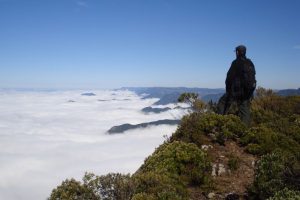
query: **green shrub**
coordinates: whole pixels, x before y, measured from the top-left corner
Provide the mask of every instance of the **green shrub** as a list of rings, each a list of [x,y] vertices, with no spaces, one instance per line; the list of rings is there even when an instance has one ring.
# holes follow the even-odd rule
[[[300,145],[294,140],[288,136],[284,134],[276,132],[272,129],[267,127],[264,125],[260,125],[257,127],[253,127],[248,130],[242,138],[241,136],[240,143],[245,146],[246,146],[246,151],[247,151],[252,154],[258,155],[262,155],[273,152],[273,151],[278,150],[284,151],[294,154],[292,155],[296,155],[299,153],[300,149]]]
[[[257,95],[256,96],[252,102],[251,106],[252,116],[252,124],[255,125],[265,123],[277,126],[279,124],[276,121],[287,118],[288,120],[291,116],[295,115],[299,115],[300,113],[300,96],[291,96],[285,97],[279,96],[273,93],[273,91],[261,88],[256,90]]]
[[[300,200],[300,192],[298,191],[290,190],[286,188],[280,191],[276,192],[274,196],[270,198],[267,199],[269,200]]]
[[[204,140],[203,133],[201,129],[198,127],[201,127],[201,121],[198,119],[201,118],[201,114],[197,113],[192,113],[192,114],[184,116],[181,120],[180,124],[176,131],[170,138],[170,140],[171,142],[176,141],[182,141],[190,143],[194,143],[200,147],[203,144]]]
[[[131,200],[155,200],[157,199],[153,196],[155,195],[151,195],[146,193],[138,193],[136,194],[135,194]]]
[[[256,171],[256,175],[251,189],[250,192],[255,195],[257,199],[266,199],[271,196],[275,195],[276,192],[281,190],[290,185],[287,185],[284,179],[284,174],[287,166],[287,162],[286,158],[284,154],[277,152],[276,152],[262,156],[260,161],[258,163]]]
[[[49,200],[58,200],[56,199],[65,200],[74,200],[72,199],[85,200],[87,199],[92,200],[108,200],[121,199],[127,200],[131,199],[134,191],[134,187],[133,182],[130,175],[124,175],[117,173],[116,174],[112,173],[102,176],[96,176],[91,173],[86,173],[83,179],[83,183],[80,182],[73,179],[64,181],[63,180],[62,184],[52,191],[51,195]]]
[[[208,106],[205,102],[199,99],[198,98],[199,95],[196,93],[183,93],[179,96],[178,101],[179,102],[184,102],[189,104],[194,112],[203,113],[205,113],[209,107]]]
[[[286,168],[284,172],[284,176],[283,179],[287,185],[291,186],[292,189],[300,191],[300,161],[296,159],[294,158],[296,157],[287,156],[287,163]]]
[[[138,173],[134,178],[135,186],[136,186],[135,191],[136,194],[133,197],[133,199],[143,199],[143,197],[148,196],[150,196],[145,199],[175,199],[173,200],[187,199],[188,194],[186,189],[185,186],[176,179],[165,174],[161,173],[153,172]]]
[[[266,123],[266,125],[277,132],[281,133],[287,136],[296,141],[300,144],[300,123],[298,122],[299,118],[299,116],[295,114],[294,114],[287,117],[282,117],[274,119],[272,122]]]
[[[176,141],[171,143],[165,143],[155,150],[153,154],[146,159],[144,163],[136,173],[134,176],[134,180],[136,187],[136,194],[141,193],[145,193],[151,195],[158,199],[186,199],[188,196],[187,188],[189,185],[198,186],[209,184],[209,176],[211,168],[210,163],[205,152],[204,152],[194,144]]]
[[[175,178],[181,178],[179,179],[187,184],[199,184],[203,183],[205,175],[210,169],[210,164],[207,157],[206,153],[199,149],[195,144],[176,141],[171,143],[166,143],[160,146],[151,156],[146,159],[144,163],[141,167],[139,171],[142,172],[155,171],[160,173],[164,173]]]
[[[122,199],[126,200],[127,199],[131,199],[131,198],[133,194],[134,187],[133,183],[129,174],[125,175],[118,173],[110,173],[106,175],[98,176],[93,175],[95,174],[90,173],[86,173],[84,177],[83,178],[84,185],[94,192],[96,194],[101,197],[101,200],[105,200]]]
[[[192,113],[192,114],[185,116],[182,120],[180,125],[174,134],[172,135],[171,140],[172,141],[178,140],[197,144],[200,147],[205,141],[203,135],[207,135],[211,134],[215,136],[216,141],[223,144],[225,140],[230,139],[234,139],[243,135],[246,129],[245,125],[240,121],[239,117],[232,115],[220,115],[213,113],[200,114],[198,113]]]
[[[93,200],[100,200],[100,197],[94,194],[92,190],[85,185],[82,184],[74,179],[69,179],[71,180],[66,179],[68,180],[63,181],[61,185],[57,186],[57,188],[52,190],[52,192],[49,198],[47,199],[52,200],[71,200],[75,199],[80,200],[84,200],[88,199]]]
[[[249,144],[248,144],[246,148],[246,150],[247,152],[252,154],[255,155],[262,155],[262,151],[263,153],[264,151],[261,146],[257,144],[251,144],[253,143]]]
[[[258,155],[262,155],[270,152],[278,147],[277,143],[278,139],[278,134],[274,133],[272,129],[262,126],[258,126],[260,127],[254,127],[249,129],[241,139],[240,142],[241,144],[246,146],[246,150],[250,153]]]
[[[300,105],[300,96],[289,96],[285,97],[276,95],[276,94],[269,90],[270,91],[265,91],[261,92],[258,88],[256,91],[256,96],[252,102],[252,111],[258,111],[262,112],[267,111],[278,114],[279,116],[286,117],[290,116],[292,114],[300,114],[300,109],[299,111]]]

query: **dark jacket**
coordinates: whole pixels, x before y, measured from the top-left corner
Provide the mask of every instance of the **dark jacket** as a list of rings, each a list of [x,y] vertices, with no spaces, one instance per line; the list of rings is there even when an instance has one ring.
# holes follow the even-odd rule
[[[227,77],[225,82],[226,84],[226,93],[231,97],[234,99],[239,100],[243,100],[248,99],[252,96],[256,86],[256,82],[255,75],[256,74],[254,65],[251,60],[245,57],[240,57],[233,61],[229,70],[227,73]]]

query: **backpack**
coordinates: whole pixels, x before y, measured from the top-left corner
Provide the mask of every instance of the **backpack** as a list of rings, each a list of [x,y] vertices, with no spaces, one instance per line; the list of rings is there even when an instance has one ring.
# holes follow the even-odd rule
[[[243,63],[242,75],[241,80],[243,87],[244,92],[244,96],[246,99],[251,97],[252,96],[254,91],[256,87],[256,83],[255,74],[256,74],[254,66],[251,60],[250,59],[246,59]]]

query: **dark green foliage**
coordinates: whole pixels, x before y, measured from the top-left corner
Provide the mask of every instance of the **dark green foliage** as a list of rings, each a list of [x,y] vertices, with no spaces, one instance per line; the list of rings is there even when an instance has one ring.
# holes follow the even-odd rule
[[[144,193],[138,193],[136,194],[135,194],[131,200],[157,200],[157,198],[153,197],[155,196],[150,194]]]
[[[106,175],[100,176],[95,176],[94,174],[90,173],[86,173],[84,177],[83,178],[84,185],[91,190],[96,194],[101,197],[101,200],[124,200],[129,199],[131,198],[133,193],[134,187],[133,183],[129,174],[125,175],[118,173],[110,173]]]
[[[247,145],[246,150],[247,152],[252,154],[255,155],[261,155],[264,150],[262,150],[262,147],[260,145],[251,143]]]
[[[281,97],[274,94],[271,90],[267,90],[260,88],[258,95],[254,100],[252,104],[252,111],[253,115],[252,126],[241,139],[241,144],[246,145],[247,151],[253,154],[262,155],[269,153],[277,149],[289,152],[293,154],[300,159],[300,128],[299,119],[300,97]]]
[[[206,111],[208,107],[205,102],[199,99],[198,98],[198,94],[194,93],[182,93],[178,99],[178,102],[185,103],[191,104],[190,105],[194,112],[202,113],[206,112]]]
[[[171,143],[166,143],[160,146],[151,156],[146,159],[144,163],[135,175],[135,182],[137,186],[137,193],[145,192],[154,196],[159,199],[187,199],[187,192],[186,188],[188,185],[199,186],[208,183],[208,174],[210,174],[210,164],[205,153],[194,144],[175,141]]]
[[[269,200],[300,200],[300,192],[298,191],[290,190],[286,188],[280,191],[276,192],[274,196],[270,198],[267,199]]]
[[[282,178],[285,167],[285,161],[283,156],[279,153],[273,153],[266,155],[262,156],[261,160],[259,162],[257,167],[255,179],[252,190],[257,196],[258,194],[259,199],[265,199],[271,196],[272,196],[278,191],[284,188],[285,186],[284,182]]]
[[[300,144],[300,122],[300,96],[295,96],[283,97],[275,95],[272,90],[268,90],[261,88],[258,89],[257,96],[252,103],[253,122],[253,126],[262,126],[270,129],[272,132],[277,134],[281,143],[287,143],[284,148],[288,148],[290,146],[298,146],[295,144],[291,144],[290,145],[291,141],[287,142],[287,138],[296,142]]]
[[[156,171],[156,172],[168,174],[168,176],[172,177],[176,179],[178,178],[187,184],[199,184],[203,183],[205,175],[210,169],[210,163],[208,162],[206,153],[201,150],[195,144],[176,141],[172,143],[166,143],[160,146],[151,156],[146,159],[144,164],[141,167],[139,171],[141,172]]]
[[[257,91],[257,95],[252,102],[251,111],[252,109],[253,120],[253,124],[255,125],[263,123],[266,123],[270,125],[277,125],[276,120],[287,119],[289,120],[287,121],[293,122],[293,117],[300,114],[300,96],[294,96],[284,97],[276,95],[271,91],[273,90],[268,90],[261,88],[260,87]]]
[[[215,113],[217,113],[217,103],[212,101],[213,100],[210,100],[207,105],[208,109],[209,110]]]
[[[85,185],[80,183],[81,182],[74,180],[76,179],[72,179],[68,180],[68,179],[64,181],[63,181],[61,185],[60,185],[55,189],[53,189],[51,195],[48,199],[51,200],[71,200],[75,199],[80,200],[87,200],[85,199],[94,200],[98,200],[101,198],[100,197],[95,195],[92,190]]]
[[[292,155],[286,154],[278,151],[276,152],[264,155],[259,162],[257,168],[254,183],[251,189],[252,194],[254,194],[255,199],[265,199],[274,195],[276,192],[286,188],[300,190],[299,184],[299,180],[295,179],[300,174],[295,174],[295,166],[298,162]]]
[[[180,124],[176,131],[170,138],[170,140],[171,142],[176,141],[182,141],[186,142],[191,143],[191,142],[196,144],[200,147],[203,143],[203,131],[198,127],[202,127],[201,125],[201,121],[198,119],[202,116],[200,114],[196,113],[192,113],[192,114],[184,116],[182,119]]]
[[[184,102],[192,104],[198,97],[198,94],[194,93],[183,93],[179,96],[178,101],[179,102]]]
[[[83,179],[83,183],[80,182],[73,179],[64,181],[60,186],[53,190],[49,199],[50,200],[72,200],[74,199],[83,200],[130,200],[133,194],[134,188],[133,182],[130,175],[124,175],[117,173],[116,174],[112,173],[102,176],[96,176],[91,173],[86,173]]]
[[[210,134],[214,136],[218,142],[222,144],[225,140],[230,139],[234,139],[240,136],[245,132],[246,128],[244,124],[240,120],[237,116],[231,115],[220,115],[213,113],[201,114],[197,113],[193,113],[189,115],[184,117],[183,118],[180,125],[176,132],[172,135],[171,140],[172,141],[178,140],[182,141],[195,143],[200,147],[203,143],[203,135],[208,135]]]
[[[268,153],[269,153],[277,148],[278,148],[278,134],[275,133],[270,129],[263,126],[259,126],[261,127],[254,127],[249,129],[246,133],[241,139],[240,141],[242,145],[246,145],[246,150],[250,153],[254,154],[261,155]]]
[[[300,159],[300,126],[299,122],[300,102],[300,97],[282,97],[278,96],[271,90],[260,88],[257,91],[257,96],[252,103],[252,126],[240,140],[241,144],[246,146],[246,150],[250,153],[258,155],[263,155],[259,162],[254,183],[250,191],[251,195],[255,199],[265,199],[272,196],[277,192],[286,188],[298,191],[300,190],[300,167],[297,167]],[[275,199],[285,199],[283,193],[278,193]]]
[[[299,115],[297,114],[292,114],[288,116],[280,116],[279,114],[269,111],[264,111],[264,114],[261,115],[261,117],[257,117],[252,120],[254,120],[256,125],[254,126],[262,126],[266,127],[270,129],[274,132],[280,133],[286,136],[300,144],[300,132]],[[259,110],[256,114],[260,112]]]
[[[298,123],[300,118],[299,117],[300,115],[293,114],[287,117],[283,117],[274,119],[273,123],[265,123],[267,126],[278,132],[286,135],[292,139],[296,141],[300,144],[300,124]]]
[[[287,159],[287,167],[286,167],[284,172],[283,177],[284,182],[288,185],[293,186],[293,189],[300,191],[300,162],[299,160],[295,160],[294,157],[290,157],[288,158]]]
[[[175,199],[173,200],[187,199],[187,191],[183,184],[178,181],[178,179],[175,179],[168,174],[155,172],[154,171],[150,171],[150,172],[141,173],[137,174],[134,178],[135,186],[136,186],[135,190],[135,194],[132,199],[161,199],[159,200],[168,199]]]

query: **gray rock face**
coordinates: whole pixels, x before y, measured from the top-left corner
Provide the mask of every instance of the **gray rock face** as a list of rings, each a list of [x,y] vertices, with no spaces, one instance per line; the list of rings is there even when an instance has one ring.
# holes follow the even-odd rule
[[[224,165],[220,163],[215,163],[213,164],[212,165],[212,175],[213,177],[217,176],[221,176],[222,174],[226,173],[226,169]]]
[[[207,199],[213,199],[215,197],[215,193],[211,192],[212,193],[209,193],[207,197],[209,198]]]
[[[206,151],[213,148],[213,146],[211,145],[202,145],[201,148],[202,150]]]

